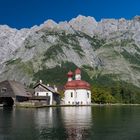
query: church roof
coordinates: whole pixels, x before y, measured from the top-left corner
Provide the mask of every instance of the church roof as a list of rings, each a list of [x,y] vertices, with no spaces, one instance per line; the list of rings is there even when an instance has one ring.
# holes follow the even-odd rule
[[[69,79],[67,82],[64,87],[66,89],[64,90],[71,89],[85,89],[89,90],[90,88],[90,84],[87,82],[83,80],[81,80],[81,76],[80,78],[77,79],[77,78],[74,80],[69,81]],[[81,75],[81,71],[78,67],[75,71],[75,75]],[[73,74],[70,70],[67,75],[68,75],[68,78],[73,76]]]
[[[88,82],[81,80],[71,80],[73,81],[69,81],[66,83],[64,88],[66,89],[64,90],[71,89],[85,89],[89,90],[90,88],[90,84]]]

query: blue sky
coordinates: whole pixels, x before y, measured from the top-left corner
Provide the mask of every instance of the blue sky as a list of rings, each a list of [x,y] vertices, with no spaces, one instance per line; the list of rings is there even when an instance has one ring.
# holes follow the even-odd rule
[[[74,17],[78,16],[79,14],[87,16],[93,16],[98,21],[103,18],[119,18],[123,17],[127,19],[131,19],[136,15],[140,15],[140,0],[0,0],[0,24],[6,24],[12,27],[18,28],[19,29],[25,27],[30,27],[34,25],[38,25],[42,23],[46,20],[48,19],[52,19],[57,22],[62,21],[68,20],[68,21]]]

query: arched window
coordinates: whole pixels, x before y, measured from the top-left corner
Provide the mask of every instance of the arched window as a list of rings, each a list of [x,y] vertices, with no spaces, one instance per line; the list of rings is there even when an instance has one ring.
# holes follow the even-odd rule
[[[87,91],[87,98],[89,98],[89,93]]]
[[[71,99],[73,96],[73,92],[71,92]]]

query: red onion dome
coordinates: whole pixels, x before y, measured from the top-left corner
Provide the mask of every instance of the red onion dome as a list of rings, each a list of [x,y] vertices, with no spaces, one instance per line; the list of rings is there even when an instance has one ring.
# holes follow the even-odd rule
[[[74,80],[72,81],[68,81],[65,86],[65,89],[85,89],[89,90],[90,88],[90,84],[82,80]]]
[[[76,85],[77,84],[73,81],[75,80],[71,81],[68,81],[65,85],[65,89],[75,89]]]
[[[75,74],[81,74],[81,71],[78,67],[75,71]]]
[[[91,84],[87,83],[87,86],[90,90],[90,85]]]
[[[69,77],[73,77],[73,72],[71,71],[69,71],[67,75]]]
[[[89,83],[86,82],[82,80],[81,79],[78,83],[77,81],[77,88],[82,89],[90,89],[90,87]]]

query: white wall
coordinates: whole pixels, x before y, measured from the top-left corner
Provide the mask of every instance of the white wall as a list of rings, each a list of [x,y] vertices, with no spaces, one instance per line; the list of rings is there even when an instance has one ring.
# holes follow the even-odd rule
[[[89,98],[87,98],[88,105],[89,104],[91,104],[91,91],[90,90],[86,91],[89,93]]]
[[[75,103],[75,90],[66,90],[64,94],[65,98],[64,96],[64,100],[65,104],[71,104]],[[71,97],[71,92],[73,95],[73,97]]]
[[[65,104],[72,104],[70,105],[74,104],[85,105],[91,104],[91,92],[89,90],[83,89],[78,89],[76,90],[66,90],[64,93],[64,100]],[[71,93],[73,93],[73,97],[71,97]],[[89,97],[88,99],[88,94],[86,93],[89,93]]]
[[[83,89],[80,89],[76,90],[77,95],[76,102],[79,104],[87,104],[87,90]]]
[[[49,96],[50,98],[50,103],[48,104],[52,105],[53,103],[53,93],[51,92],[35,92],[35,96]]]

